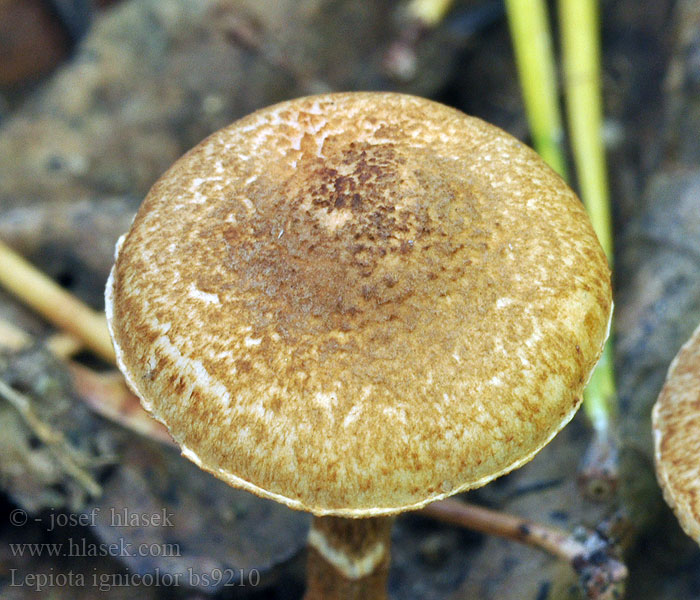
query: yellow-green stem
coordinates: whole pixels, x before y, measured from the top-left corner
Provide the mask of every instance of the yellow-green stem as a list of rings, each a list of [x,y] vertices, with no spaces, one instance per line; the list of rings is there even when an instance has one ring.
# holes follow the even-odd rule
[[[558,98],[557,80],[547,10],[544,0],[506,0],[508,17],[525,108],[529,122],[534,148],[551,167],[563,177],[567,179],[566,161],[562,150],[563,130]]]
[[[611,265],[613,264],[613,247],[609,197],[604,146],[602,138],[602,101],[598,5],[596,0],[559,0],[559,10],[569,130],[572,149],[582,199],[587,209],[595,231]],[[584,408],[594,426],[599,430],[606,427],[614,410],[616,393],[612,355],[612,342],[609,338],[599,363],[586,390]]]
[[[613,253],[612,234],[604,147],[602,137],[602,98],[601,89],[598,11],[596,0],[559,0],[562,47],[569,129],[571,143],[582,200],[587,207],[594,229],[609,260],[612,264]]]
[[[408,5],[407,11],[410,16],[430,27],[434,27],[440,23],[450,8],[454,0],[411,0]]]
[[[614,367],[612,359],[612,343],[610,339],[606,344],[599,362],[584,392],[584,409],[594,428],[600,431],[607,428],[615,410],[616,400],[616,391],[614,375]]]

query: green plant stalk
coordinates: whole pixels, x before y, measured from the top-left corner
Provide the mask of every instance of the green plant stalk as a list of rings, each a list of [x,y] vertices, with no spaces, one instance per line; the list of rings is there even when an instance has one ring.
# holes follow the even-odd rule
[[[587,209],[595,231],[611,265],[613,261],[613,247],[609,197],[604,147],[602,137],[602,99],[598,8],[596,0],[559,0],[559,11],[569,130],[572,149],[582,199]],[[606,428],[613,415],[616,393],[612,355],[612,342],[609,338],[599,363],[586,389],[584,408],[595,428],[599,430]]]
[[[595,231],[611,264],[613,255],[612,232],[605,155],[602,137],[602,107],[600,49],[597,0],[559,0],[562,52],[570,138],[582,199],[588,210]]]
[[[409,15],[429,27],[435,27],[440,23],[453,4],[453,0],[411,0],[408,5],[407,11]]]
[[[614,414],[616,403],[616,388],[614,374],[614,365],[612,359],[612,341],[609,339],[605,346],[599,361],[584,392],[584,409],[594,428],[600,432],[604,431],[609,425]]]
[[[506,0],[508,18],[525,108],[531,132],[534,149],[559,174],[567,180],[566,161],[562,147],[563,139],[562,119],[559,107],[556,72],[546,5],[544,0]]]

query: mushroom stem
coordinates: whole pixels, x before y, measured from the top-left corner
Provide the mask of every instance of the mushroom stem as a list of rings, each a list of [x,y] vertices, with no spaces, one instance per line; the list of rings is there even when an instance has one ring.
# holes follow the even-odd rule
[[[390,536],[393,517],[350,518],[338,517],[314,517],[308,539],[307,589],[304,600],[381,600],[387,598],[387,581],[390,559]]]

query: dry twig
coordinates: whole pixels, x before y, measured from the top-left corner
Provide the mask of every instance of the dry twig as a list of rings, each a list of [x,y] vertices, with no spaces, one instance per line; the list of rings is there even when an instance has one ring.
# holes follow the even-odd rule
[[[0,283],[19,298],[59,328],[74,335],[99,356],[111,363],[115,363],[115,354],[107,328],[104,315],[93,310],[33,266],[0,241]]]
[[[602,528],[592,531],[587,531],[582,528],[574,534],[512,515],[452,499],[447,499],[433,503],[422,509],[417,513],[439,521],[468,528],[485,534],[498,536],[539,548],[569,563],[577,573],[588,598],[592,600],[613,600],[621,598],[628,572],[626,566],[619,560],[615,541],[610,538]]]

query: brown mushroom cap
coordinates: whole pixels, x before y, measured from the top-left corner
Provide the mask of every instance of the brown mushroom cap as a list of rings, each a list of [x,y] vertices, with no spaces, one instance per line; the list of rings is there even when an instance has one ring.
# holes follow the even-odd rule
[[[656,472],[666,500],[673,510],[685,532],[700,544],[700,327],[698,327],[690,339],[681,349],[670,366],[666,381],[653,410],[652,423],[654,438]]]
[[[429,100],[392,93],[345,93],[302,98],[260,110],[215,133],[175,163],[150,191],[120,247],[107,291],[107,312],[120,366],[146,408],[167,426],[189,459],[230,484],[312,513],[356,517],[398,513],[483,484],[527,462],[570,420],[581,402],[582,389],[602,350],[612,310],[608,264],[578,198],[533,151],[496,127]]]

